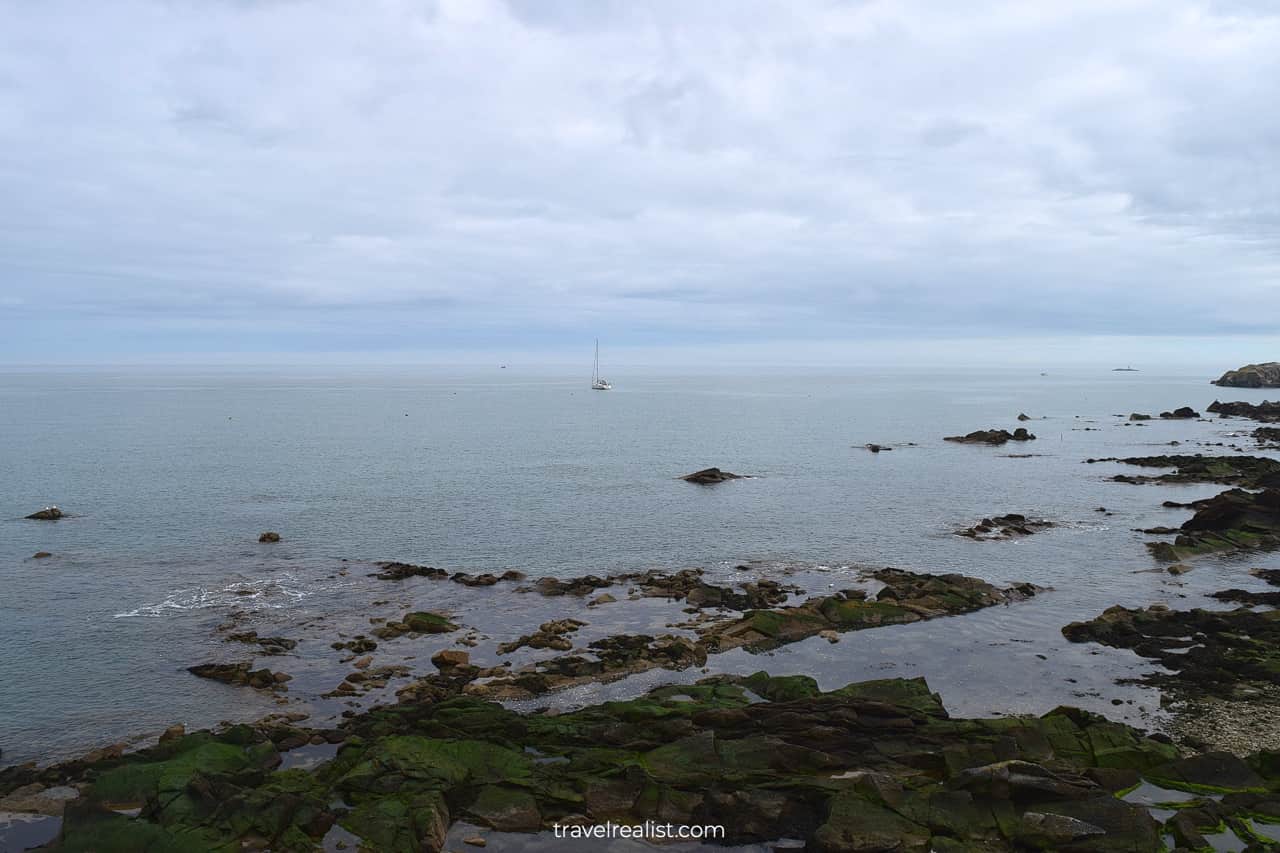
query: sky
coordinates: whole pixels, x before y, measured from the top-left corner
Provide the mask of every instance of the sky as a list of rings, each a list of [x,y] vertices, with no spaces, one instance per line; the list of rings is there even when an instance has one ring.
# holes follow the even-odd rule
[[[685,0],[112,0],[0,0],[0,363],[575,360],[588,362],[594,338],[618,361],[851,362],[1055,357],[1139,362],[1196,357],[1235,363],[1280,358],[1280,6],[1240,0],[1078,0],[1068,3],[819,0],[696,2]]]

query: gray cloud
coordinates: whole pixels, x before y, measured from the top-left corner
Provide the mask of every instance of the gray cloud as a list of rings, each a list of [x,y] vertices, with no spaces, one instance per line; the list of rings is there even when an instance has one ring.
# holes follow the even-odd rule
[[[19,360],[48,339],[88,357],[174,349],[324,351],[420,347],[430,340],[458,350],[514,340],[531,348],[601,329],[622,343],[760,339],[1056,334],[1274,334],[1280,265],[1280,117],[1271,104],[1280,78],[1280,16],[1270,4],[1192,0],[1088,0],[1072,4],[877,2],[713,3],[484,0],[273,3],[121,0],[114,2],[0,3],[0,360]]]

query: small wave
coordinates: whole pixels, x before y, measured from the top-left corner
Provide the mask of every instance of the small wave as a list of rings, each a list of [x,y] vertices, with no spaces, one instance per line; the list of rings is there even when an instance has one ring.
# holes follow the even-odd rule
[[[281,609],[310,596],[313,592],[303,589],[292,575],[286,577],[251,581],[237,581],[218,588],[198,587],[175,591],[159,602],[141,606],[133,610],[114,614],[112,618],[157,617],[173,613],[210,608],[237,606],[248,606],[266,609]]]

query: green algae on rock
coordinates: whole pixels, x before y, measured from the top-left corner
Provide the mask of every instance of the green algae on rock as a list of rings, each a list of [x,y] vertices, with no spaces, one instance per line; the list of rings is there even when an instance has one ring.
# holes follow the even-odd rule
[[[1141,610],[1114,606],[1088,622],[1075,622],[1061,629],[1065,637],[1073,642],[1096,642],[1113,647],[1130,649],[1141,656],[1158,661],[1170,672],[1148,674],[1143,681],[1169,689],[1176,697],[1214,696],[1227,699],[1251,683],[1280,684],[1280,611],[1257,612],[1244,608],[1232,611],[1172,610],[1159,604]]]
[[[278,771],[279,751],[261,731],[243,725],[219,734],[201,732],[131,755],[40,770],[14,767],[0,774],[0,794],[31,782],[78,785],[83,795],[68,807],[58,850],[313,851],[336,822],[370,849],[392,853],[440,850],[450,823],[460,818],[506,832],[534,831],[565,820],[720,824],[735,845],[800,837],[817,851],[926,850],[1007,850],[1156,851],[1162,849],[1159,826],[1146,809],[1115,796],[1145,777],[1182,789],[1224,789],[1247,795],[1250,815],[1279,806],[1280,761],[1265,755],[1243,767],[1222,759],[1183,759],[1174,746],[1086,712],[1061,707],[1043,716],[953,720],[922,678],[861,682],[824,694],[805,676],[772,677],[763,672],[747,677],[721,676],[563,714],[526,716],[468,695],[377,709],[350,719],[337,757],[311,770]],[[111,810],[127,804],[142,806],[135,818]]]
[[[1280,546],[1280,488],[1267,488],[1260,492],[1232,489],[1211,498],[1194,502],[1188,505],[1196,511],[1193,517],[1182,524],[1174,542],[1153,542],[1146,545],[1156,559],[1167,562],[1173,562],[1199,555],[1225,551],[1274,548]]]
[[[1247,456],[1205,456],[1197,454],[1174,454],[1154,456],[1088,460],[1088,462],[1116,461],[1128,465],[1152,468],[1173,468],[1173,472],[1147,476],[1120,474],[1111,477],[1112,481],[1135,484],[1158,483],[1170,484],[1193,483],[1215,483],[1249,488],[1280,487],[1280,460],[1265,457]]]
[[[860,590],[848,590],[829,596],[814,598],[796,606],[769,610],[755,610],[732,622],[713,624],[700,629],[701,640],[711,650],[717,652],[739,647],[755,651],[764,650],[817,635],[824,630],[849,631],[972,612],[987,607],[1019,601],[1034,595],[1039,590],[1028,583],[1002,590],[978,579],[956,574],[936,575],[887,568],[870,573],[870,577],[884,585],[871,600]]]

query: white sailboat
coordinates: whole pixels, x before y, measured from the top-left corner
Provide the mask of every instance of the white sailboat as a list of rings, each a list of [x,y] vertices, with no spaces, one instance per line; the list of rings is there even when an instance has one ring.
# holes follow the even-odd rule
[[[594,390],[611,390],[612,386],[607,380],[600,376],[599,371],[599,346],[598,339],[596,339],[595,350],[595,359],[591,387]]]

